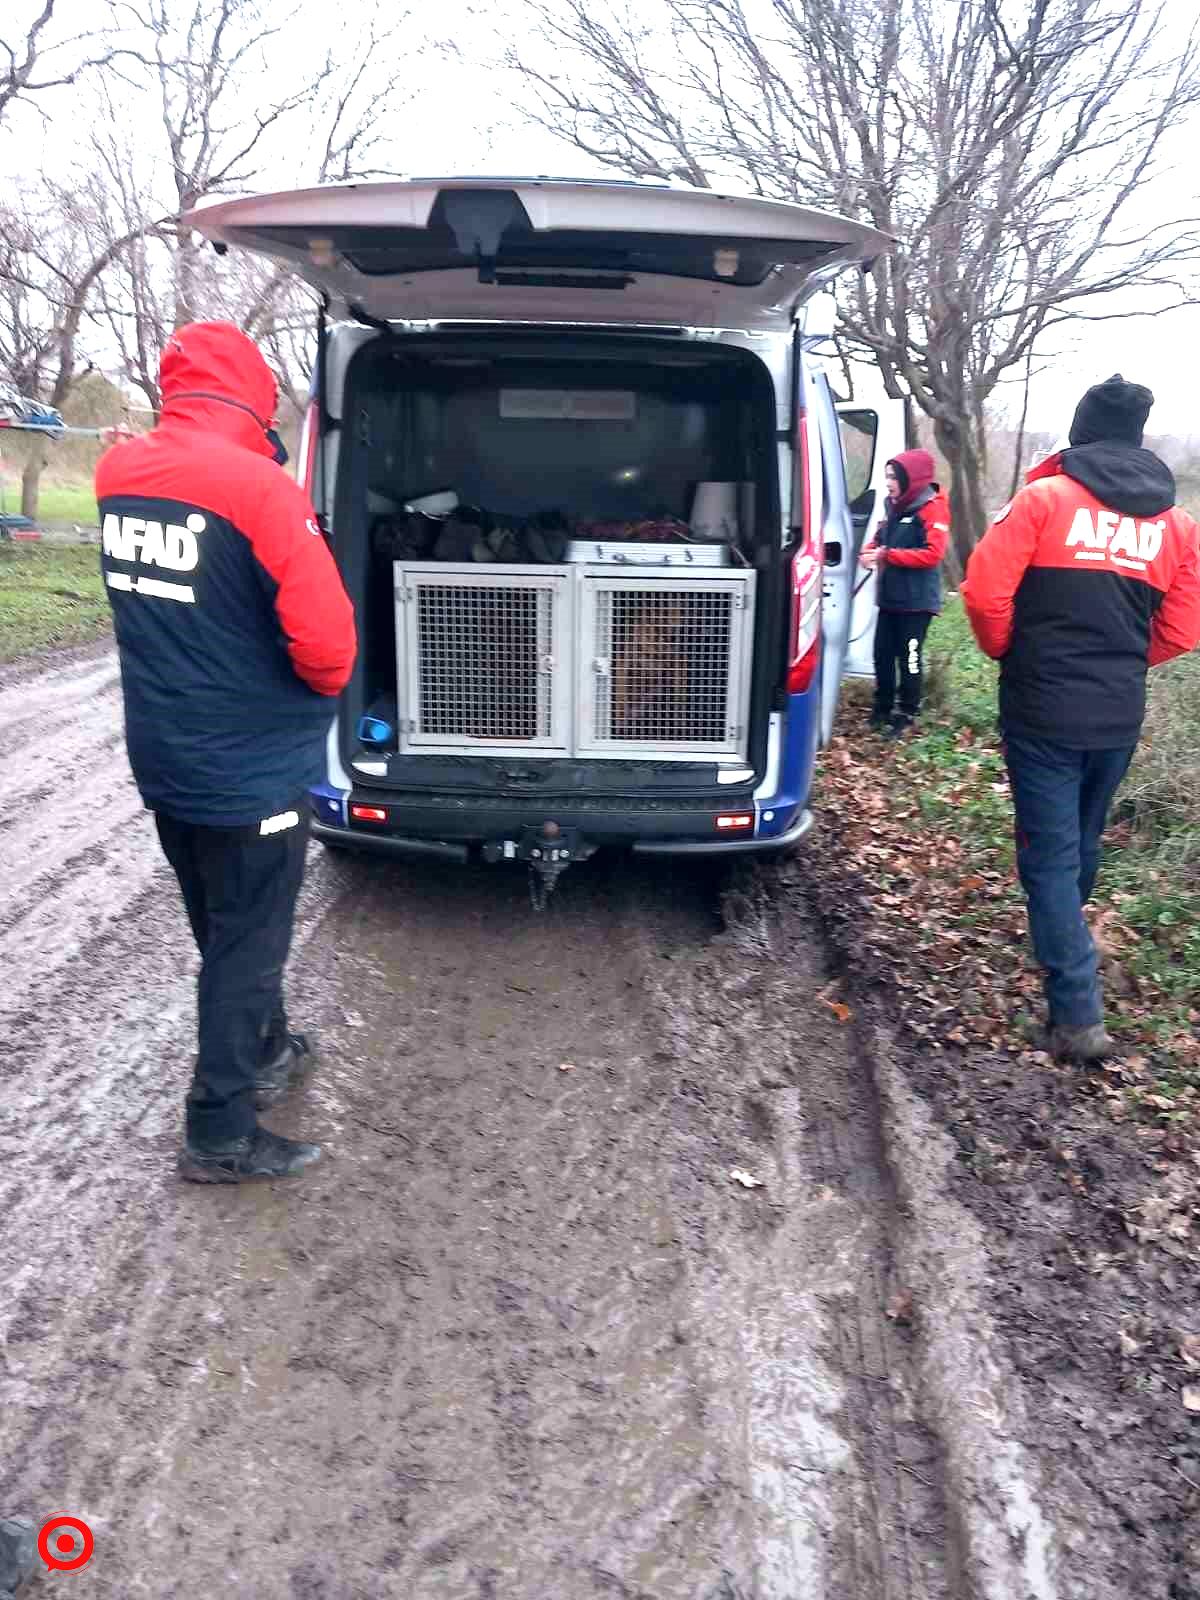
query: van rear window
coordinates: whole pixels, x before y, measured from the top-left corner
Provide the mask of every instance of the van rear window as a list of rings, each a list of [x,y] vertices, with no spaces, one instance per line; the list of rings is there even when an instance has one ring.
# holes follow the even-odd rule
[[[637,416],[637,396],[631,391],[523,389],[518,388],[502,388],[499,393],[499,415],[504,420],[545,420],[633,422]]]

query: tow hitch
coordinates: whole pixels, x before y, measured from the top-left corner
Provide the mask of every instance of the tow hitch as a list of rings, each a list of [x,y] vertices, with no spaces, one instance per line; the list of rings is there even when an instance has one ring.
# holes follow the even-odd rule
[[[595,847],[584,840],[577,829],[564,829],[556,822],[548,820],[540,825],[523,829],[519,838],[487,842],[482,849],[483,859],[491,864],[506,860],[528,863],[531,903],[535,911],[543,910],[561,875],[572,862],[586,860],[594,853]]]

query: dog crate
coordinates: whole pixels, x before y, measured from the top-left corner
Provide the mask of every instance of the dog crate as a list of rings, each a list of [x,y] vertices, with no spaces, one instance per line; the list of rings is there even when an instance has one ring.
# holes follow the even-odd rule
[[[740,572],[700,579],[678,577],[673,567],[669,577],[589,572],[579,585],[578,636],[577,751],[584,755],[649,758],[745,755],[751,659],[754,573]]]
[[[681,577],[675,568],[614,574],[612,567],[467,567],[436,563],[396,563],[398,709],[401,751],[673,759],[745,757],[753,632],[754,572],[712,572],[703,577]]]
[[[572,717],[569,670],[571,587],[568,574],[558,567],[541,569],[396,563],[395,572],[397,607],[398,700],[401,749],[417,750],[567,753]]]

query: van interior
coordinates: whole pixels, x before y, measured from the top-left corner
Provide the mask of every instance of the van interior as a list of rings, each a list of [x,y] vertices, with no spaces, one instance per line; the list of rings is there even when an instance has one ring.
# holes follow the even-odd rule
[[[633,705],[663,704],[671,683],[685,693],[684,633],[712,631],[680,607],[699,605],[699,591],[664,600],[663,578],[671,575],[719,587],[751,573],[754,682],[746,681],[741,761],[755,767],[765,747],[766,716],[784,659],[783,551],[774,391],[767,368],[749,351],[729,346],[586,332],[514,330],[465,329],[411,338],[388,332],[362,346],[349,363],[342,409],[343,442],[335,503],[337,554],[359,616],[359,663],[344,703],[342,743],[360,778],[390,783],[459,780],[476,787],[489,740],[510,757],[576,756],[550,735],[539,744],[536,705],[490,688],[504,714],[481,712],[460,750],[451,736],[421,753],[396,734],[407,703],[398,665],[396,562],[461,574],[560,572],[577,563],[638,580],[646,593],[608,596],[606,615],[625,621],[629,661],[617,664],[606,746],[599,735],[586,764],[601,788],[619,780],[610,758],[651,761],[650,748],[682,732],[667,784],[694,782],[721,742],[713,715],[677,729],[661,717],[639,728]],[[538,648],[536,615],[508,605],[499,622],[493,590],[484,589],[460,622],[462,658],[455,671],[503,673],[503,662]],[[588,651],[587,641],[556,641],[555,650]],[[649,685],[658,670],[668,687]]]

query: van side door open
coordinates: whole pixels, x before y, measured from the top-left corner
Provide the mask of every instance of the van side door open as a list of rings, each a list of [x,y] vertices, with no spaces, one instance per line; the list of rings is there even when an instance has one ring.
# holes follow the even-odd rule
[[[876,614],[877,575],[858,566],[858,558],[884,514],[886,462],[906,449],[906,402],[879,393],[869,399],[840,403],[836,406],[849,509],[853,532],[849,547],[826,547],[826,569],[831,581],[828,602],[836,609],[849,607],[843,668],[844,676],[873,677],[873,648]]]

